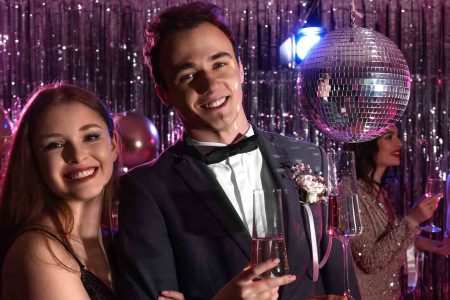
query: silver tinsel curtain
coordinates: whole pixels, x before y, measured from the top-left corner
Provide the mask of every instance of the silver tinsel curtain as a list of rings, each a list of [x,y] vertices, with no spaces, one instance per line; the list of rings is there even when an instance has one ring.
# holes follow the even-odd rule
[[[145,24],[165,8],[186,1],[114,0],[0,0],[0,100],[14,122],[26,100],[27,95],[39,85],[61,79],[88,88],[107,101],[115,113],[132,110],[144,113],[156,124],[160,134],[163,149],[177,139],[180,133],[180,125],[174,113],[161,105],[154,93],[149,73],[143,62],[142,47]],[[450,0],[355,0],[356,8],[364,16],[356,20],[357,25],[378,30],[397,43],[407,59],[412,75],[412,92],[406,113],[400,125],[404,147],[401,166],[393,176],[388,177],[387,183],[397,210],[402,214],[422,195],[430,156],[442,157],[444,167],[447,171],[450,128],[448,113],[450,97],[450,19],[444,17],[450,14]],[[328,148],[341,146],[316,131],[298,109],[296,82],[297,70],[280,67],[278,56],[278,46],[299,27],[304,25],[311,11],[318,9],[322,24],[327,32],[350,24],[350,0],[257,0],[251,1],[231,0],[213,1],[224,8],[241,47],[241,58],[246,71],[245,94],[245,107],[250,119],[264,129],[310,141]],[[406,295],[407,299],[449,299],[449,279],[450,267],[448,258],[424,254],[418,286],[414,293]],[[447,199],[442,199],[435,221],[437,225],[445,228]]]

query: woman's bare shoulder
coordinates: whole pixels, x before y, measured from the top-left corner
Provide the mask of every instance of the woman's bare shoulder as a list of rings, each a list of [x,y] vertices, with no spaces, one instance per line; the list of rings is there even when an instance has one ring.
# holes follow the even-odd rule
[[[10,262],[15,266],[19,265],[25,268],[44,267],[65,267],[73,270],[73,272],[79,271],[79,266],[72,256],[64,247],[60,242],[44,233],[37,231],[27,231],[17,237],[8,251],[4,264],[5,268]]]
[[[82,292],[80,296],[86,293],[82,285],[80,278],[80,268],[76,261],[60,242],[38,231],[29,231],[20,235],[13,243],[8,251],[3,264],[2,273],[2,295],[7,299],[58,299],[64,296],[64,291]]]

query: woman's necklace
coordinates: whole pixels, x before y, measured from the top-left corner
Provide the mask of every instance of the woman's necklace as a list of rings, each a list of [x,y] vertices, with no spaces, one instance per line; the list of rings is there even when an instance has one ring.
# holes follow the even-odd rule
[[[385,209],[385,200],[386,198],[382,189],[381,189],[377,191],[376,201],[378,205],[381,209]]]
[[[386,202],[387,196],[381,186],[378,182],[374,181],[373,183],[374,183],[372,187],[372,193],[375,197],[377,204],[381,209],[385,209],[386,207]]]

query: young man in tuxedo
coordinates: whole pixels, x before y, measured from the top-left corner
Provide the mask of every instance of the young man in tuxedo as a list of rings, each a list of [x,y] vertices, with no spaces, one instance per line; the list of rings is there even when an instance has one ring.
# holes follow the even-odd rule
[[[282,189],[285,232],[290,273],[296,275],[296,280],[280,289],[281,299],[306,299],[309,295],[343,294],[342,254],[338,246],[334,247],[328,264],[322,269],[317,283],[312,280],[311,232],[315,232],[319,249],[326,248],[327,242],[325,231],[325,208],[320,205],[311,206],[316,230],[309,228],[307,215],[299,202],[299,196],[289,166],[300,160],[311,166],[315,174],[326,173],[326,159],[322,150],[317,146],[260,130],[249,123],[244,112],[242,86],[244,74],[236,43],[220,8],[211,4],[196,2],[168,9],[148,25],[145,55],[153,77],[158,95],[163,103],[174,108],[182,121],[185,131],[184,137],[166,150],[154,161],[130,171],[122,177],[119,217],[118,255],[121,295],[127,299],[155,298],[160,291],[169,289],[182,291],[187,299],[210,299],[228,282],[248,265],[251,258],[252,194],[254,189]],[[353,290],[358,297],[357,287],[352,286]],[[352,279],[354,269],[350,266]]]

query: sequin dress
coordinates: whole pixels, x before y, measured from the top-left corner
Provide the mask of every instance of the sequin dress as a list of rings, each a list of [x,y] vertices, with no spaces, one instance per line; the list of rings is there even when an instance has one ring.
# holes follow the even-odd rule
[[[401,267],[406,263],[406,251],[409,246],[412,245],[419,232],[418,226],[413,224],[406,218],[398,218],[395,214],[393,207],[389,202],[380,204],[374,195],[368,193],[363,182],[358,181],[358,191],[361,215],[361,221],[363,228],[362,234],[350,240],[351,249],[356,266],[357,278],[361,294],[363,300],[396,299],[401,297],[400,274]]]

